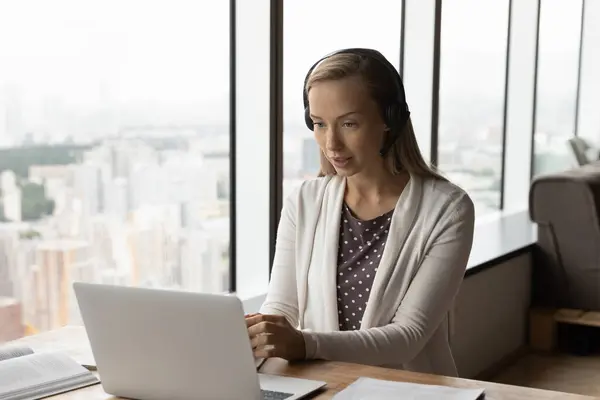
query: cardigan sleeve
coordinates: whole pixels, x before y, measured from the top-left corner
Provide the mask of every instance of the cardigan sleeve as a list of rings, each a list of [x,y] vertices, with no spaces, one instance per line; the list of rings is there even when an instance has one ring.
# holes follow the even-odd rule
[[[474,225],[474,207],[470,198],[465,193],[454,207],[454,211],[444,222],[440,221],[443,225],[425,256],[418,270],[392,320],[388,325],[361,330],[334,332],[303,332],[307,350],[307,358],[331,360],[373,365],[385,365],[410,362],[423,348],[439,326],[451,306],[463,279],[472,245]]]
[[[298,298],[297,293],[295,260],[296,242],[296,206],[292,199],[296,196],[292,195],[286,199],[283,207],[277,233],[275,253],[274,258],[269,286],[266,298],[259,312],[263,314],[272,314],[284,316],[293,327],[298,326],[299,318]]]

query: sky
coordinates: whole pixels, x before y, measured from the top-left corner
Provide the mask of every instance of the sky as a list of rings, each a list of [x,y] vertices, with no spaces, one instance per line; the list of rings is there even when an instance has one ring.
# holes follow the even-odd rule
[[[60,114],[60,110],[78,110],[82,113],[100,109],[119,110],[127,108],[140,118],[150,118],[165,111],[170,117],[225,124],[228,118],[229,68],[229,2],[210,0],[0,0],[0,103],[17,99],[24,119],[43,123],[52,114]],[[311,0],[287,1],[284,5],[284,118],[295,123],[302,123],[302,84],[306,71],[317,59],[333,50],[345,47],[375,47],[398,66],[399,59],[401,0]],[[485,96],[501,100],[503,94],[508,0],[443,0],[441,94],[442,102],[452,103],[453,99]],[[551,93],[571,93],[575,82],[579,33],[581,0],[542,0],[540,79]],[[406,0],[409,12],[416,7],[427,7],[433,0]]]
[[[44,97],[59,99],[65,107],[85,108],[102,106],[106,104],[157,104],[167,107],[190,106],[199,109],[216,101],[227,105],[229,89],[228,1],[216,1],[208,2],[175,0],[157,1],[104,0],[100,1],[79,0],[0,0],[0,91],[3,86],[20,88],[21,95],[31,101]],[[223,120],[227,113],[219,113],[217,120]]]

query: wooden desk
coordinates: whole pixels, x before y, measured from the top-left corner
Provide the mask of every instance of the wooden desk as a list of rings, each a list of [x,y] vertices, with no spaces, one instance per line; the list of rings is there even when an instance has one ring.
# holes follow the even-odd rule
[[[404,371],[345,363],[317,361],[313,362],[289,363],[280,359],[271,359],[264,364],[260,371],[264,373],[286,376],[320,380],[327,382],[327,390],[311,398],[322,400],[330,399],[338,392],[358,378],[362,376],[380,379],[466,388],[473,387],[485,389],[486,395],[485,400],[600,400],[599,398],[535,389],[486,382],[416,373]],[[104,392],[101,385],[96,385],[67,393],[51,397],[55,400],[104,400],[117,398]],[[37,344],[36,347],[43,348],[44,337],[51,339],[53,344],[61,342],[57,339],[62,333],[45,336],[41,335],[28,338],[24,341]],[[65,340],[57,346],[62,350],[67,349],[69,338],[77,337],[81,341],[81,332],[76,334],[71,329],[65,332]],[[78,349],[76,354],[81,354],[81,342],[74,344]]]
[[[559,392],[528,388],[487,382],[425,374],[389,369],[368,366],[335,362],[316,362],[289,364],[283,360],[274,359],[267,362],[260,370],[264,373],[327,381],[329,390],[314,398],[319,399],[330,399],[338,392],[350,384],[359,377],[364,376],[379,379],[464,388],[485,388],[485,400],[600,400],[595,397],[576,395]]]

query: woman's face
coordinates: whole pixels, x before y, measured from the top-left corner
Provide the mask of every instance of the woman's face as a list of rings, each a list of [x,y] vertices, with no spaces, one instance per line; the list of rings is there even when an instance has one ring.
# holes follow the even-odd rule
[[[338,175],[349,177],[358,173],[379,168],[383,165],[382,159],[379,153],[386,128],[378,107],[375,101],[371,98],[366,85],[359,77],[354,76],[336,80],[318,82],[311,87],[309,94],[310,114],[314,124],[314,135],[321,150],[335,169]]]

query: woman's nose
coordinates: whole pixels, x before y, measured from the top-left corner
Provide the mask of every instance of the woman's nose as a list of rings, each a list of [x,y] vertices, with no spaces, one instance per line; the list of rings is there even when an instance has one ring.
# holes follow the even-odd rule
[[[331,151],[339,149],[342,147],[342,143],[335,129],[329,129],[327,133],[326,140],[326,148]]]

